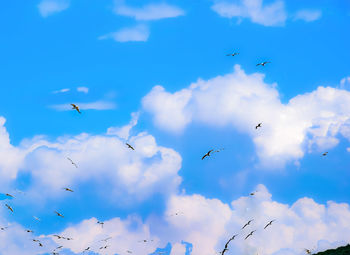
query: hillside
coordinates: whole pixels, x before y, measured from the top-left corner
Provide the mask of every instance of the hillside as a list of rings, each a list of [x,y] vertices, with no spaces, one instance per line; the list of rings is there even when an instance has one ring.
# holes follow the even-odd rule
[[[337,248],[338,249],[332,249],[322,252],[320,252],[314,255],[350,255],[350,243],[349,245]]]

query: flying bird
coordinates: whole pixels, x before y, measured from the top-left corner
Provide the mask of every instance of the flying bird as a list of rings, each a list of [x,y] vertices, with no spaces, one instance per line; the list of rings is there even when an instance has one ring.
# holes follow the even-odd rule
[[[103,229],[104,223],[105,222],[98,221],[97,220],[97,224],[100,224]]]
[[[63,188],[65,191],[74,192],[72,189],[67,188]]]
[[[24,231],[28,232],[26,233],[34,233],[34,231],[28,229]]]
[[[256,230],[252,231],[245,237],[245,241],[248,237],[249,238],[250,235],[251,237]]]
[[[305,249],[305,252],[308,254],[312,254],[310,250],[309,249]]]
[[[254,219],[250,220],[240,229],[243,229],[250,224],[253,220]]]
[[[322,156],[326,156],[328,153],[329,152],[324,152],[322,155]]]
[[[241,54],[239,53],[236,52],[232,53],[226,54],[226,56],[233,56],[231,57]]]
[[[73,160],[68,157],[67,158],[77,169],[78,167],[73,161]]]
[[[213,149],[212,149],[206,153],[202,158],[202,160],[205,158],[210,156],[213,151]]]
[[[257,129],[260,127],[263,127],[261,125],[263,124],[261,123],[260,123],[254,127]]]
[[[265,61],[257,64],[255,65],[257,66],[264,66],[268,63],[272,63],[268,61]]]
[[[271,224],[276,220],[272,220],[263,228],[266,229],[269,225],[273,225]]]
[[[58,246],[58,247],[53,250],[55,251],[59,249],[63,248],[63,246]]]
[[[110,239],[112,239],[112,237],[108,237],[108,238],[100,240],[101,241],[105,241],[106,242]]]
[[[107,245],[105,246],[103,246],[98,249],[106,249],[110,246]]]
[[[38,217],[34,216],[33,217],[34,219],[38,221],[41,221]]]
[[[14,212],[14,211],[11,206],[10,206],[7,204],[4,205],[12,212]]]
[[[39,242],[39,246],[42,247],[43,247],[43,244]]]
[[[34,242],[40,242],[40,240],[34,239],[31,240]]]
[[[72,238],[63,238],[67,240],[69,241],[74,239]]]
[[[143,243],[148,242],[153,242],[153,240],[141,240],[138,242],[145,242]]]
[[[52,236],[59,238],[57,239],[62,239],[60,238],[65,239],[63,237],[55,234]],[[58,249],[57,247],[56,249]]]
[[[83,253],[90,250],[90,247],[86,247],[88,248],[84,249]]]
[[[71,104],[72,108],[73,109],[77,110],[78,113],[81,114],[81,112],[78,106],[74,104]]]
[[[4,230],[8,228],[9,227],[0,227],[0,230],[4,231]]]
[[[225,252],[229,250],[228,248],[224,248],[221,252],[221,255],[224,255]]]
[[[55,214],[60,217],[64,218],[64,216],[60,213],[56,211],[54,211]]]
[[[256,191],[249,194],[252,196],[254,196],[256,192]]]
[[[9,197],[14,198],[14,196],[10,194],[6,193],[5,195]]]
[[[128,143],[125,144],[129,147],[127,148],[129,148],[133,150],[135,150],[133,146],[132,146]]]

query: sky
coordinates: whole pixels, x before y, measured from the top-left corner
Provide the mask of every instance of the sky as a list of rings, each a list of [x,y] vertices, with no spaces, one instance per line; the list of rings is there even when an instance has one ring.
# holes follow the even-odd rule
[[[225,254],[260,255],[303,255],[306,249],[318,252],[350,243],[350,33],[350,2],[346,0],[203,0],[199,1],[171,0],[30,0],[4,2],[0,11],[0,70],[0,255],[73,254],[86,254],[131,255],[157,254],[172,255],[219,255],[230,237],[239,234],[229,245]],[[72,109],[71,104],[76,104],[82,113]],[[213,150],[209,157],[201,159],[209,150]],[[242,228],[248,220],[253,220],[246,228]],[[263,66],[256,65],[265,61],[270,62]],[[226,54],[239,53],[233,57]]]

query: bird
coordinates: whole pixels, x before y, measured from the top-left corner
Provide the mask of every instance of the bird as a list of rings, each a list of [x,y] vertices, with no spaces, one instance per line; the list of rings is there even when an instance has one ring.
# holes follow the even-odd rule
[[[253,234],[256,230],[252,231],[245,237],[245,240],[250,236],[254,235]]]
[[[213,149],[209,150],[202,158],[202,160],[205,158],[210,156],[210,155],[213,151]]]
[[[6,193],[5,195],[9,197],[14,198],[14,196],[10,194]]]
[[[74,192],[72,189],[68,188],[63,188],[65,191]]]
[[[33,217],[34,219],[38,221],[41,221],[38,217],[34,216]]]
[[[133,150],[135,150],[133,146],[132,146],[128,143],[125,144],[129,147],[127,148],[129,148]]]
[[[177,212],[173,214],[168,215],[171,217],[172,216],[177,216],[181,214],[183,214],[183,212]]]
[[[308,254],[312,254],[310,250],[309,249],[305,249],[305,252]]]
[[[4,205],[12,212],[14,212],[14,211],[11,206],[10,206],[7,204]]]
[[[128,253],[132,253],[133,252],[129,250],[125,251]]]
[[[38,246],[39,245],[41,247],[43,247],[43,244],[39,242]]]
[[[0,230],[4,231],[4,230],[8,228],[9,227],[0,227]]]
[[[84,249],[83,253],[90,250],[90,247],[86,247],[88,248]]]
[[[63,238],[67,240],[69,241],[74,239],[72,238]]]
[[[143,243],[148,242],[153,242],[153,240],[141,240],[138,242],[145,242]]]
[[[235,239],[234,238],[238,235],[233,235],[226,243],[222,252],[221,253],[222,255],[228,250],[228,246],[231,241]]]
[[[322,156],[326,156],[328,153],[329,152],[324,152],[322,155]]]
[[[232,53],[226,54],[226,56],[233,56],[231,57],[241,54],[239,53],[236,52]]]
[[[273,225],[271,224],[276,220],[272,220],[263,228],[266,229],[269,225]]]
[[[103,246],[98,249],[106,249],[110,246],[107,245],[105,246]]]
[[[34,239],[31,240],[34,242],[40,242],[40,240]]]
[[[54,234],[53,236],[58,238],[59,239],[63,238],[64,237]],[[57,247],[56,249],[58,249]]]
[[[110,239],[112,239],[112,237],[107,237],[109,238],[106,238],[99,241],[105,241],[106,242]]]
[[[228,248],[224,248],[221,252],[221,255],[224,255],[225,252],[229,250]]]
[[[257,66],[264,66],[268,63],[272,63],[268,61],[265,61],[257,64],[255,65]]]
[[[78,113],[81,114],[81,112],[78,106],[74,104],[71,104],[72,108],[73,109],[77,110]]]
[[[54,251],[58,250],[64,247],[62,246],[58,246],[58,247],[54,249]]]
[[[97,224],[100,224],[103,229],[104,222],[98,221],[97,220]]]
[[[254,219],[250,220],[241,228],[243,229],[250,224],[253,220]]]
[[[252,196],[254,196],[256,192],[256,191],[249,194]]]
[[[68,157],[67,158],[77,169],[78,167],[73,161],[73,160]]]
[[[257,129],[260,127],[263,127],[261,125],[263,124],[261,123],[260,123],[254,127]]]
[[[34,231],[28,229],[24,231],[28,232],[26,233],[34,233]]]
[[[56,211],[54,211],[55,214],[60,217],[64,218],[64,216],[60,213]]]

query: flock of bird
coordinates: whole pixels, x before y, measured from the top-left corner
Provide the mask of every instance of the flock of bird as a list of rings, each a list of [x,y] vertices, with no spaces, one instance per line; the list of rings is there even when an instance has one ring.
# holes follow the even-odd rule
[[[234,240],[239,234],[235,234],[227,241],[223,249],[219,254],[224,255],[227,250],[228,252],[230,242]],[[224,149],[219,149],[215,150],[211,149],[202,156],[202,160],[211,157],[213,153],[221,152]],[[100,240],[100,242],[105,242],[106,244],[97,248],[100,250],[106,249],[110,246],[106,243],[113,237],[110,237]],[[64,237],[56,234],[50,235],[60,240],[65,240],[69,241],[74,239],[69,237]],[[65,248],[61,245],[52,251],[51,255],[59,255],[59,250]],[[73,110],[75,110],[80,114],[82,114],[78,105],[72,103],[71,105]],[[44,247],[43,242],[37,239],[32,239],[33,242],[38,244],[40,247]],[[258,230],[252,230],[249,234],[245,236],[244,240],[246,240],[254,234]],[[67,159],[76,169],[78,166],[71,158],[67,157]],[[5,205],[10,212],[14,214],[14,209],[10,205],[6,203]],[[249,226],[254,220],[252,219],[247,222],[241,229],[242,230]],[[256,64],[256,66],[263,66],[272,62],[266,61]],[[55,210],[54,213],[58,217],[64,218],[63,214]],[[124,143],[130,150],[134,151],[136,149],[128,143]],[[82,251],[82,253],[88,252],[92,251],[91,245]],[[239,55],[239,53],[236,52],[225,55],[227,56],[231,56],[233,57]],[[63,190],[69,192],[75,192],[70,188],[64,186]],[[103,228],[105,222],[99,221],[95,222]],[[272,224],[275,220],[269,221],[264,228],[265,229]],[[258,123],[255,127],[255,129],[262,128],[262,123]],[[177,212],[171,215],[169,216],[178,216],[182,214],[182,212]],[[15,197],[8,193],[4,194],[9,198],[14,199]],[[148,243],[146,242],[151,242],[154,240],[148,240],[141,240],[138,242]],[[25,231],[28,233],[33,233],[35,232],[27,228]],[[4,231],[9,227],[0,227],[0,231]],[[37,221],[41,221],[38,217],[34,216],[32,217]],[[307,254],[311,254],[311,250],[305,249]],[[126,249],[126,253],[132,254],[133,252]],[[155,253],[162,254],[166,252],[161,251]],[[256,192],[253,192],[249,195],[254,196]],[[321,155],[325,156],[329,153],[326,152]]]

